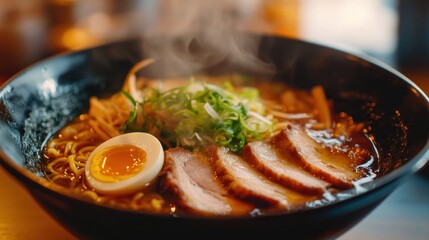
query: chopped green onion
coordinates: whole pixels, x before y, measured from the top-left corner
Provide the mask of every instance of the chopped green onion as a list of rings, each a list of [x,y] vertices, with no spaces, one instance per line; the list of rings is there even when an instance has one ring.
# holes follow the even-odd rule
[[[220,117],[209,103],[205,103],[204,106],[204,108],[211,117],[215,119],[220,119]]]
[[[259,105],[259,94],[257,89],[247,87],[240,91],[236,90],[230,83],[225,84],[225,90],[215,85],[204,83],[192,79],[187,84],[164,92],[154,89],[143,89],[143,102],[138,102],[127,93],[123,93],[135,107],[123,128],[124,132],[135,131],[143,131],[156,135],[166,146],[179,146],[194,149],[214,144],[227,147],[236,152],[241,150],[248,141],[262,139],[272,130],[272,122],[264,116],[264,109],[259,107],[257,112],[249,110],[249,104]],[[139,116],[143,116],[144,120],[140,125],[136,123],[138,111],[143,111]]]

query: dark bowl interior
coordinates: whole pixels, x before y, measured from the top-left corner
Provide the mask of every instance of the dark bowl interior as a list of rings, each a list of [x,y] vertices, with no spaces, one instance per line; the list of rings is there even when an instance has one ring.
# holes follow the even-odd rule
[[[143,39],[125,41],[53,57],[28,68],[9,80],[0,90],[0,153],[2,166],[17,178],[43,208],[76,236],[83,239],[90,239],[139,236],[148,237],[175,237],[193,239],[236,237],[253,239],[280,236],[307,238],[327,238],[338,237],[357,223],[394,191],[404,177],[419,170],[429,158],[429,100],[418,87],[398,72],[374,60],[336,49],[292,39],[269,36],[262,36],[257,57],[276,66],[276,73],[273,78],[301,88],[309,88],[317,84],[322,84],[328,96],[337,102],[337,111],[345,110],[357,119],[371,125],[381,156],[380,173],[381,177],[374,181],[364,184],[362,190],[352,189],[336,196],[333,202],[302,211],[254,217],[238,217],[216,218],[159,216],[143,212],[134,212],[97,205],[74,196],[64,189],[48,182],[41,177],[41,149],[48,138],[74,117],[87,110],[89,96],[105,97],[119,90],[127,73],[132,65],[146,56],[142,48]],[[203,70],[208,74],[223,72],[248,72],[252,70],[222,62]],[[157,76],[156,72],[149,67],[143,74]]]

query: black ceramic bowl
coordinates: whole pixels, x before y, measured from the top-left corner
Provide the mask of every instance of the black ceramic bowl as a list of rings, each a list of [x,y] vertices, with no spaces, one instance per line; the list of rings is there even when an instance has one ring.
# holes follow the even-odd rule
[[[0,147],[1,165],[20,181],[42,207],[70,232],[83,239],[92,239],[144,237],[173,237],[183,239],[206,239],[215,238],[266,239],[277,236],[296,238],[332,238],[340,236],[362,219],[385,199],[400,184],[404,177],[419,170],[429,158],[429,100],[419,88],[408,79],[393,69],[368,58],[331,48],[297,40],[268,36],[263,36],[258,53],[260,59],[273,63],[277,70],[274,78],[297,87],[308,88],[316,84],[322,84],[329,98],[336,100],[340,109],[346,109],[357,119],[370,124],[381,154],[380,178],[363,185],[364,191],[348,190],[337,196],[335,201],[311,209],[295,212],[252,217],[238,217],[216,218],[160,216],[155,214],[122,210],[95,204],[73,195],[66,190],[47,181],[41,175],[41,149],[46,140],[71,119],[87,110],[89,95],[106,96],[120,89],[126,74],[133,64],[145,57],[140,39],[116,43],[50,58],[26,69],[9,80],[0,90]],[[220,63],[207,69],[207,73],[250,70]]]

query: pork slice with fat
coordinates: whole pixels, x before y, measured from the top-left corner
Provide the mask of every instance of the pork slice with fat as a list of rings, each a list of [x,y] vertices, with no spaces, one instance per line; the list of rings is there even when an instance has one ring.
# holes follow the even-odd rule
[[[281,154],[271,143],[264,141],[255,141],[247,144],[243,151],[243,157],[260,171],[267,175],[270,179],[294,190],[307,194],[323,194],[331,184],[314,176],[296,163],[289,154]]]
[[[215,165],[217,174],[229,192],[238,198],[251,202],[263,207],[274,206],[280,207],[286,209],[291,209],[294,207],[303,205],[308,198],[309,197],[293,191],[273,182],[260,172],[255,169],[240,156],[230,152],[227,148],[211,146],[207,150]]]
[[[361,175],[354,170],[355,169],[344,167],[344,164],[340,165],[336,163],[340,162],[351,161],[345,153],[335,153],[326,148],[321,144],[317,142],[308,135],[303,127],[298,125],[290,124],[272,139],[275,146],[282,152],[289,153],[297,158],[298,161],[303,164],[304,167],[314,175],[328,182],[332,183],[335,187],[342,188],[348,188],[353,187],[353,181],[358,179]]]
[[[217,178],[209,164],[208,157],[201,152],[194,152],[186,150],[182,148],[173,148],[165,151],[165,161],[161,176],[161,186],[164,191],[168,192],[174,196],[180,206],[194,213],[205,215],[240,215],[249,213],[253,208],[253,206],[232,197],[228,193]]]

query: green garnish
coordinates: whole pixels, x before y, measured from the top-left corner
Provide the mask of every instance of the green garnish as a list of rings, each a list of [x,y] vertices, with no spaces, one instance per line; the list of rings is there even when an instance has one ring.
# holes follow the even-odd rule
[[[148,132],[156,136],[165,144],[170,147],[179,146],[194,149],[214,144],[227,147],[236,152],[240,151],[248,141],[262,139],[270,132],[272,125],[271,121],[264,117],[257,90],[249,87],[236,91],[231,83],[226,83],[224,89],[214,85],[191,80],[186,85],[163,92],[155,89],[145,89],[145,95],[142,102],[137,102],[128,92],[123,92],[135,107],[128,120],[123,127],[124,132],[141,131]],[[249,110],[252,106],[256,106],[254,110]]]

